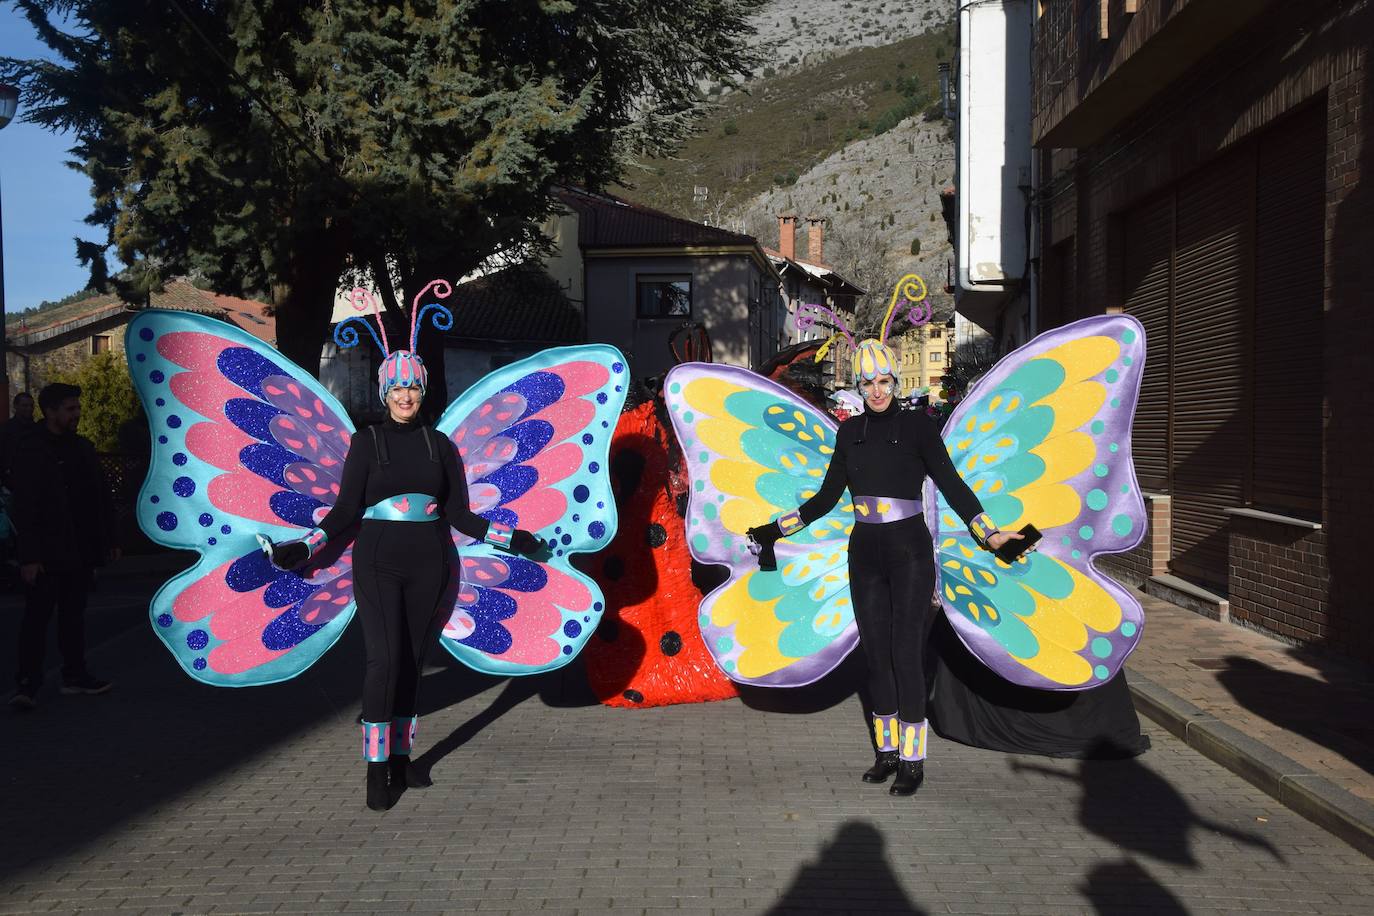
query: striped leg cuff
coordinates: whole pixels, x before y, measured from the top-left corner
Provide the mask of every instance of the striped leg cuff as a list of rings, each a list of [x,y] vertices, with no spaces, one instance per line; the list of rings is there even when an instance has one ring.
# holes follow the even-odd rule
[[[514,529],[510,526],[497,522],[490,522],[487,533],[484,539],[486,543],[505,549],[509,549]]]
[[[901,738],[900,747],[900,759],[908,761],[920,761],[926,759],[927,721],[923,720],[918,723],[899,722]]]
[[[391,725],[391,754],[396,755],[410,755],[418,730],[418,716],[401,718],[393,719]]]
[[[877,751],[898,751],[899,727],[898,718],[894,715],[874,715],[872,718]]]
[[[384,762],[389,758],[390,742],[390,723],[379,723],[363,721],[362,725],[364,758],[368,763],[379,762]]]
[[[988,539],[1000,531],[986,513],[981,513],[969,523],[969,530],[980,547],[986,547]]]
[[[800,517],[799,512],[795,510],[782,515],[777,519],[777,523],[780,533],[785,537],[795,533],[806,526]]]

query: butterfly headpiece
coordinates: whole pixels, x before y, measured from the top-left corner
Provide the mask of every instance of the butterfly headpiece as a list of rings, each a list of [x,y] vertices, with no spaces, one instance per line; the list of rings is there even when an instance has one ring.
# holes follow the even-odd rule
[[[801,309],[809,310],[799,315],[797,322],[799,329],[806,330],[816,323],[818,314],[826,315],[837,330],[817,352],[816,361],[822,360],[836,340],[843,334],[853,351],[852,367],[856,385],[862,380],[871,380],[880,375],[898,376],[898,360],[886,341],[891,330],[898,321],[905,320],[918,327],[929,323],[933,316],[933,306],[927,301],[927,287],[917,274],[906,274],[895,286],[877,339],[868,338],[856,344],[852,334],[841,317],[826,307],[815,304],[804,304]]]
[[[452,327],[453,317],[451,310],[434,301],[420,307],[420,300],[432,290],[440,298],[446,298],[453,292],[450,283],[438,278],[425,286],[412,302],[409,348],[391,351],[379,305],[369,291],[360,287],[354,289],[349,297],[355,310],[365,313],[370,310],[375,317],[377,329],[362,315],[350,316],[336,326],[334,337],[336,344],[345,349],[357,346],[360,341],[359,332],[350,324],[357,322],[367,329],[384,357],[378,372],[379,397],[385,403],[388,392],[394,387],[418,387],[423,397],[427,384],[427,370],[416,350],[418,332],[424,321],[425,314],[434,310],[431,322],[438,330],[447,330]]]

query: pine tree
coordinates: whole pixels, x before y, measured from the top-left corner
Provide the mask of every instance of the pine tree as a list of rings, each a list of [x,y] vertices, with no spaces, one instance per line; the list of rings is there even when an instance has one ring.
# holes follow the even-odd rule
[[[73,163],[91,178],[94,203],[88,222],[106,228],[108,243],[125,263],[138,266],[139,287],[120,290],[132,299],[175,273],[199,272],[220,292],[271,297],[282,351],[315,372],[336,289],[349,268],[371,269],[390,311],[435,276],[455,280],[491,255],[538,245],[538,225],[554,206],[553,188],[574,183],[598,188],[619,177],[633,158],[669,149],[689,134],[702,101],[699,81],[743,78],[759,60],[746,46],[749,16],[761,0],[602,0],[596,3],[415,0],[402,6],[350,0],[313,4],[279,0],[15,0],[61,63],[0,58],[0,80],[20,85],[25,119],[74,134]],[[88,249],[81,255],[94,268],[101,259]]]

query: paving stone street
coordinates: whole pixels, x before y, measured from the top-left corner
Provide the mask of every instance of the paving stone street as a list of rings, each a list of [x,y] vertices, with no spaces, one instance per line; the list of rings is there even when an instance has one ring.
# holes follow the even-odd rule
[[[199,686],[179,671],[146,625],[137,585],[100,596],[92,614],[92,668],[118,683],[103,697],[61,697],[49,685],[36,712],[8,716],[0,912],[260,913],[265,912],[741,912],[1071,913],[1374,912],[1374,862],[1147,721],[1154,748],[1136,760],[1084,762],[1009,756],[933,740],[926,784],[914,799],[898,799],[857,779],[869,758],[853,663],[805,691],[753,691],[740,701],[639,710],[605,709],[585,696],[578,671],[513,681],[478,676],[443,657],[424,679],[419,763],[432,769],[434,788],[409,791],[384,815],[365,810],[356,723],[362,645],[356,628],[304,677],[275,687],[235,690]],[[7,597],[0,605],[10,623],[17,603]]]

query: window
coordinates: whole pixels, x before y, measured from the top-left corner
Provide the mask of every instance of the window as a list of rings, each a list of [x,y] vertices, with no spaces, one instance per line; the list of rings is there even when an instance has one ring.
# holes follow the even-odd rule
[[[928,353],[928,363],[942,363],[944,354],[937,352]]]
[[[692,285],[690,276],[664,276],[642,275],[637,277],[637,314],[640,319],[691,317]]]
[[[942,328],[929,328],[929,335],[931,340],[938,340],[942,339]]]
[[[111,339],[109,335],[93,335],[90,342],[91,346],[90,351],[93,356],[110,351],[111,346]]]

